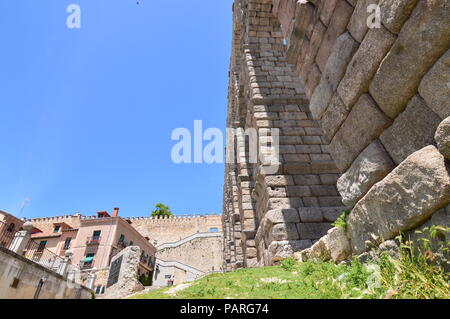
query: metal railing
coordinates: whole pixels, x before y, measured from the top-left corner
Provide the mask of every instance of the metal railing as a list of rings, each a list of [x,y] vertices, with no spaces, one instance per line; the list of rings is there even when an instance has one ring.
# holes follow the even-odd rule
[[[87,237],[86,242],[87,245],[99,245],[101,240],[101,237],[99,236],[94,236],[90,237]]]
[[[92,263],[86,263],[80,262],[79,267],[81,270],[85,270],[92,269],[94,266],[94,261],[90,262]]]
[[[60,268],[61,264],[64,260],[64,259],[46,248],[42,245],[35,242],[34,240],[30,239],[25,247],[23,254],[24,257],[37,263],[51,270],[56,271]]]
[[[3,222],[0,222],[0,247],[4,248],[9,249],[11,245],[14,240],[16,232],[17,232],[14,228],[13,224],[9,225]]]
[[[22,256],[39,264],[47,268],[52,270],[57,271],[64,259],[47,249],[44,246],[37,243],[32,239],[29,239],[25,246]],[[3,222],[0,222],[0,246],[9,250],[12,250],[12,245],[15,239],[18,232],[12,225],[8,225]]]
[[[129,245],[129,243],[123,240],[119,240],[121,241],[118,241],[117,246],[120,248],[127,248]]]

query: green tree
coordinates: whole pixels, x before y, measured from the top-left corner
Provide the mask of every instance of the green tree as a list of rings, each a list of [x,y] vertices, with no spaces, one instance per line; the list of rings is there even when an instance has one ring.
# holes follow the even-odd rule
[[[168,206],[163,205],[165,204],[160,203],[155,206],[156,208],[156,209],[152,211],[151,216],[154,217],[158,217],[162,216],[163,217],[168,216],[172,216],[173,214]]]

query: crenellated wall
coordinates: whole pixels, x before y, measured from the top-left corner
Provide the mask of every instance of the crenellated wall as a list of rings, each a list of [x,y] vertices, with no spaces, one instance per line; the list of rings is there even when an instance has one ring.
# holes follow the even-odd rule
[[[190,216],[172,216],[169,218],[154,218],[146,217],[130,218],[131,225],[141,233],[145,237],[149,237],[151,241],[156,240],[158,245],[177,241],[197,233],[209,233],[211,228],[216,228],[218,232],[222,232],[221,216],[217,215],[206,215],[204,216],[196,215]]]
[[[260,131],[269,128],[280,128],[280,170],[276,175],[261,174],[261,164],[245,163],[245,142],[228,143],[227,153],[238,152],[237,160],[226,167],[225,175],[223,219],[225,239],[224,249],[227,269],[265,265],[312,245],[329,230],[331,222],[345,209],[353,210],[350,215],[350,237],[354,251],[361,252],[369,234],[391,236],[397,232],[415,227],[450,202],[450,184],[445,176],[445,161],[430,146],[437,145],[434,137],[439,123],[450,115],[450,0],[235,0],[233,8],[234,12],[233,47],[230,67],[229,98],[227,127],[256,128]],[[391,231],[364,227],[373,223],[370,211],[377,212],[378,224],[391,220],[397,211],[411,217],[397,223],[383,225]],[[392,203],[382,208],[394,214],[386,217],[379,210],[383,201]],[[372,202],[371,210],[367,210],[367,203],[361,201],[367,193]],[[417,153],[430,159],[428,164],[413,156]],[[426,181],[424,173],[431,168],[430,180]],[[435,185],[434,193],[427,188],[427,182]],[[392,178],[400,178],[398,185],[392,185]],[[416,182],[407,178],[409,173],[415,176]],[[411,218],[413,208],[419,212]],[[393,196],[392,202],[382,196]],[[404,198],[409,198],[411,205],[405,203]]]

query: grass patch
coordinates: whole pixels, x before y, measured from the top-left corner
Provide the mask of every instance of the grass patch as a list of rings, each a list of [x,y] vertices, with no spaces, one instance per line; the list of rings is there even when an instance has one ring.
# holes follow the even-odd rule
[[[438,245],[434,244],[425,236],[420,245],[415,245],[410,241],[404,241],[400,235],[397,239],[401,244],[399,257],[395,258],[385,253],[380,253],[376,259],[364,264],[355,258],[351,263],[336,265],[332,262],[316,261],[310,261],[299,263],[292,257],[282,260],[278,266],[248,269],[242,269],[232,272],[220,274],[213,274],[193,282],[191,286],[172,295],[166,293],[170,287],[131,297],[135,299],[251,299],[341,299],[356,298],[379,299],[383,298],[404,299],[450,299],[450,276],[444,270],[437,261],[439,255],[447,258],[450,247],[450,243],[445,240],[445,235],[450,232],[450,228],[442,228],[430,227],[417,232],[421,234],[429,233],[431,239],[440,238]]]
[[[334,299],[363,297],[367,288],[365,282],[370,275],[360,263],[356,262],[349,266],[345,265],[336,265],[330,262],[312,262],[298,263],[291,260],[282,262],[282,266],[267,267],[252,269],[243,269],[228,273],[211,275],[194,282],[192,286],[173,295],[164,294],[169,288],[154,291],[133,297],[140,299],[169,299],[173,298],[182,299],[266,299]],[[386,293],[383,289],[380,293]]]

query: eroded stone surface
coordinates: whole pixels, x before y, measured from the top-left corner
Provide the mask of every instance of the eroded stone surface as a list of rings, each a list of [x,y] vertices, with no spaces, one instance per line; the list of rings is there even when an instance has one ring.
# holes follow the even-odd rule
[[[349,112],[346,107],[337,93],[335,93],[332,98],[329,104],[327,109],[321,118],[320,122],[324,136],[325,142],[330,143],[335,134],[341,125],[345,120]]]
[[[371,142],[377,138],[390,123],[389,119],[380,111],[369,95],[366,94],[361,96],[358,102],[353,108],[349,115],[336,134],[330,144],[330,150],[338,168],[342,171],[345,171],[364,148],[368,146]]]
[[[395,37],[388,31],[384,28],[378,29],[371,29],[367,34],[358,50],[357,50],[348,66],[345,74],[338,87],[338,92],[348,109],[351,109],[360,96],[369,89],[370,80],[371,80],[382,60],[390,48],[395,39]]]
[[[395,34],[399,33],[405,21],[408,19],[418,0],[380,0],[380,7],[381,19],[384,26],[390,31]]]
[[[332,52],[326,64],[325,69],[323,73],[323,77],[327,80],[330,85],[333,92],[337,89],[338,85],[345,73],[346,68],[353,55],[356,51],[358,49],[359,45],[352,37],[347,31],[337,38],[337,40]]]
[[[380,0],[359,0],[356,4],[355,9],[348,25],[348,30],[352,35],[358,42],[362,42],[368,30],[368,20],[370,16],[374,14],[373,11],[369,11],[368,8],[371,5],[377,5]]]
[[[437,144],[440,152],[448,159],[450,159],[450,117],[447,117],[445,120],[440,123],[436,131],[435,138]]]
[[[375,238],[391,239],[400,233],[412,229],[425,221],[436,211],[450,203],[450,182],[449,169],[446,165],[443,155],[433,146],[427,146],[411,155],[379,183],[375,184],[363,198],[356,205],[347,219],[347,234],[351,241],[353,253],[359,254],[364,252],[367,248],[366,241],[371,242]]]
[[[434,65],[423,78],[419,87],[419,93],[424,99],[430,109],[431,109],[443,119],[450,116],[450,50],[448,50]]]
[[[368,146],[356,159],[351,166],[339,179],[337,183],[337,187],[343,199],[343,203],[350,208],[354,207],[357,202],[362,198],[373,185],[381,180],[394,169],[395,166],[391,159],[379,141],[375,141]]]
[[[406,22],[400,32],[396,41],[378,69],[370,85],[370,93],[379,106],[389,117],[394,118],[405,109],[408,102],[416,93],[421,79],[437,60],[447,51],[450,45],[450,0],[440,1],[419,1],[416,6],[411,16]]]
[[[351,250],[350,243],[343,228],[333,227],[335,228],[330,229],[326,237],[328,246],[332,260],[336,263],[339,263],[347,259],[351,254]]]
[[[138,270],[140,259],[141,253],[141,249],[137,246],[129,246],[123,250],[118,254],[111,259],[111,265],[117,260],[121,258],[122,260],[119,273],[118,281],[114,284],[106,289],[105,298],[112,299],[122,298],[130,295],[139,291],[145,290],[143,286],[137,279],[138,275]]]
[[[408,156],[414,152],[426,146],[434,143],[434,133],[441,120],[434,112],[430,110],[419,95],[415,95],[408,104],[407,108],[395,119],[394,123],[381,134],[380,139],[386,149],[396,164],[400,163]]]

